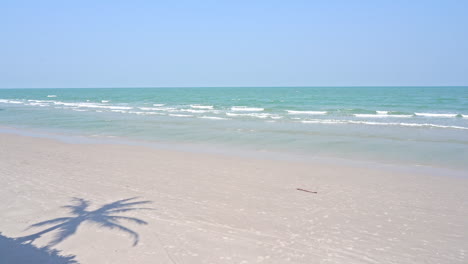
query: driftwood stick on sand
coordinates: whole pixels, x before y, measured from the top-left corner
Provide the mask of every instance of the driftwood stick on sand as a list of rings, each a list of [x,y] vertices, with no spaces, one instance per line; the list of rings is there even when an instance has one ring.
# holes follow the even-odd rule
[[[315,191],[311,191],[299,188],[298,188],[295,190],[304,191],[305,192],[317,194],[317,192]]]

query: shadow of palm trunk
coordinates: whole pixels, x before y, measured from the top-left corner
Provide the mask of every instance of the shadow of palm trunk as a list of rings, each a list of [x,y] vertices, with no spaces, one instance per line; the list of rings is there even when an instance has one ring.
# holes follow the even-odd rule
[[[76,260],[74,255],[63,255],[60,251],[46,247],[37,247],[31,244],[26,243],[22,243],[20,240],[4,236],[0,232],[0,263],[11,264],[28,264],[32,263],[37,264],[79,264]]]

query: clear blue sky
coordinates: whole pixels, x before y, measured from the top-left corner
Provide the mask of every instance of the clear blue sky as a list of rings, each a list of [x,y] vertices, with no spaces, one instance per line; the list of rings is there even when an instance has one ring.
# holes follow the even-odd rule
[[[318,86],[363,85],[468,85],[468,1],[439,0],[365,1],[342,0],[306,1],[202,1],[84,1],[44,1],[0,0],[0,87],[92,87],[175,86]]]

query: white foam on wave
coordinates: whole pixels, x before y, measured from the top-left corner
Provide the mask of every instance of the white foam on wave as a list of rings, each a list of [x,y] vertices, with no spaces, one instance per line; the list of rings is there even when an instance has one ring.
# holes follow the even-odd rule
[[[166,105],[164,104],[153,104],[153,106],[157,106],[158,107]]]
[[[144,112],[148,115],[167,115],[165,113],[157,112]]]
[[[455,117],[458,115],[456,114],[448,114],[432,113],[415,113],[416,116],[433,117],[443,117],[448,118]]]
[[[388,115],[388,117],[404,118],[409,118],[414,116],[412,115]]]
[[[346,121],[344,120],[334,120],[324,119],[322,120],[304,120],[300,121],[301,123],[310,124],[346,124]]]
[[[359,124],[372,125],[376,125],[387,126],[405,124],[403,123],[391,123],[381,122],[363,121],[358,121],[348,120],[350,121],[345,121],[346,123],[353,124]]]
[[[56,101],[51,100],[27,100],[28,102],[43,103],[52,103]]]
[[[427,123],[408,123],[400,122],[402,123],[392,122],[379,122],[365,121],[343,120],[318,119],[314,120],[306,120],[300,121],[301,123],[310,124],[361,124],[366,125],[389,126],[393,126],[416,127],[427,127],[438,128],[457,129],[468,130],[468,127],[456,126],[452,126],[442,125]]]
[[[307,115],[323,115],[327,113],[327,111],[303,111],[289,110],[285,110],[289,113],[288,114],[298,115],[300,114]]]
[[[21,104],[24,102],[14,100],[0,99],[0,103],[6,103],[17,104]]]
[[[111,112],[125,113],[129,112],[128,111],[120,110],[111,110]]]
[[[443,128],[460,129],[464,130],[468,130],[468,127],[454,126],[441,125],[425,123],[423,124],[405,123],[399,123],[399,125],[404,126],[415,126],[426,127]]]
[[[387,115],[389,111],[377,111],[376,110],[377,114],[382,115]]]
[[[203,110],[189,109],[178,109],[178,111],[183,112],[198,113],[204,113],[211,112],[207,110]]]
[[[172,107],[139,107],[140,110],[151,111],[167,111],[172,112],[170,111],[175,111],[176,109]]]
[[[264,111],[264,108],[249,107],[243,106],[234,106],[230,108],[232,109],[230,110],[235,111],[240,111],[251,112],[255,112]]]
[[[227,116],[236,117],[240,116],[241,117],[251,117],[262,118],[267,118],[271,116],[271,114],[265,113],[228,113],[230,112],[226,113]]]
[[[403,118],[409,118],[415,116],[413,115],[388,115],[388,117],[392,117]]]
[[[124,110],[128,110],[133,108],[134,107],[118,106],[79,106],[82,107],[99,108],[110,109]]]
[[[178,117],[193,117],[193,115],[178,114],[169,114],[169,116]]]
[[[38,106],[42,107],[49,106],[49,104],[39,103],[35,102],[30,102],[28,105],[34,106]]]
[[[281,119],[284,117],[277,115],[273,115],[271,116],[270,117],[270,118],[275,119]]]
[[[54,98],[58,96],[56,95],[47,95],[47,97],[52,98]]]
[[[144,115],[165,115],[164,113],[156,112],[148,112],[144,111],[146,112],[138,111],[129,111],[127,112],[131,114]]]
[[[197,109],[212,109],[215,107],[211,105],[190,105],[190,107]]]
[[[201,116],[197,118],[207,119],[218,120],[227,120],[229,119],[220,117],[208,116]]]
[[[462,114],[462,116],[461,114],[462,118],[468,118],[468,115],[466,115]]]
[[[379,114],[354,114],[355,117],[362,118],[389,118],[387,117],[394,118],[408,118],[413,116],[411,115],[397,115]]]
[[[128,111],[129,114],[146,115],[147,113],[148,112],[134,111]]]
[[[141,110],[150,111],[157,111],[161,110],[160,108],[148,107],[137,107]]]
[[[61,105],[74,107],[85,108],[95,108],[104,109],[123,110],[128,110],[133,108],[134,107],[124,106],[104,105],[100,104],[86,103],[69,103],[58,101],[57,101],[52,102],[56,105]]]
[[[76,103],[68,103],[57,101],[53,101],[54,104],[57,105],[72,106],[76,107],[79,105]]]
[[[108,100],[101,100],[101,103],[108,103],[110,101]]]
[[[384,118],[388,116],[383,114],[378,115],[374,114],[354,114],[355,117],[364,118]]]

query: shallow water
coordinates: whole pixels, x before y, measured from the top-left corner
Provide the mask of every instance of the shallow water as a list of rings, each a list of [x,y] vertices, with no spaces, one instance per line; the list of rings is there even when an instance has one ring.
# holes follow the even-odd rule
[[[40,129],[55,133],[105,137],[114,137],[172,143],[203,144],[223,148],[230,147],[301,154],[323,157],[332,157],[402,164],[416,164],[468,170],[468,87],[281,87],[241,88],[128,88],[86,89],[0,89],[0,125],[21,128]]]

